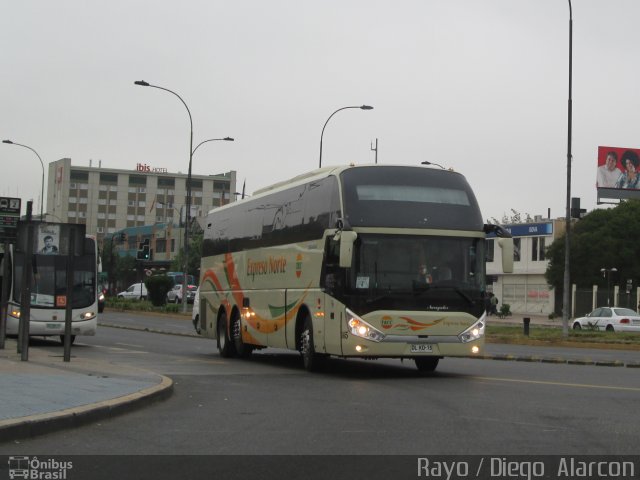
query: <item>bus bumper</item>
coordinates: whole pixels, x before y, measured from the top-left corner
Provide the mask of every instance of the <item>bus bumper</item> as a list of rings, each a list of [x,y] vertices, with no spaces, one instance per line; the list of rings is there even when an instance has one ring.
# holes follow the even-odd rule
[[[65,334],[65,321],[39,321],[32,319],[29,326],[29,332],[30,336],[57,336]],[[97,327],[97,317],[87,320],[72,321],[71,332],[72,335],[92,336],[95,335]],[[7,316],[7,322],[6,335],[18,335],[19,318]]]

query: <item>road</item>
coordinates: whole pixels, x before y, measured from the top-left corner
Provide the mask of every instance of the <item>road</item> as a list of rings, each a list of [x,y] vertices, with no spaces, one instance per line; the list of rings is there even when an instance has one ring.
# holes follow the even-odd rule
[[[188,336],[192,329],[190,321],[106,312],[101,321],[149,328],[162,324],[163,329],[173,329],[183,335],[171,335],[102,326],[96,337],[78,337],[73,355],[95,357],[156,371],[175,380],[174,394],[167,400],[115,418],[68,430],[0,446],[0,453],[11,454],[19,449],[30,454],[336,454],[420,455],[429,454],[541,455],[550,454],[636,454],[640,417],[635,414],[640,397],[640,369],[545,363],[445,358],[434,375],[420,377],[413,363],[390,360],[364,361],[334,359],[324,373],[310,374],[303,370],[298,353],[272,350],[257,351],[250,360],[220,359],[214,341]],[[59,343],[44,347],[59,351]]]

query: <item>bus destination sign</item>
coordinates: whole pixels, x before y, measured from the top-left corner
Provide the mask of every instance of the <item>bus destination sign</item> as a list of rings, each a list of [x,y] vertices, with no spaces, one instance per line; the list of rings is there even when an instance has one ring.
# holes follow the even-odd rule
[[[0,197],[0,242],[8,241],[12,243],[15,242],[17,235],[17,225],[20,218],[21,204],[21,198]]]

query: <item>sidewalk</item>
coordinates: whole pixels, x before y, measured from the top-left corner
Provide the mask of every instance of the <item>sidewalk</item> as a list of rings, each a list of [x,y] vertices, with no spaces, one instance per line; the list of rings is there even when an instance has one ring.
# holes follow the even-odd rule
[[[22,361],[20,354],[16,353],[16,339],[6,339],[4,350],[0,350],[0,442],[37,435],[64,428],[73,427],[101,418],[110,417],[170,395],[173,387],[173,380],[158,374],[126,366],[119,366],[106,362],[72,357],[70,362],[64,362],[62,349],[56,354],[41,348],[29,346],[29,361]]]

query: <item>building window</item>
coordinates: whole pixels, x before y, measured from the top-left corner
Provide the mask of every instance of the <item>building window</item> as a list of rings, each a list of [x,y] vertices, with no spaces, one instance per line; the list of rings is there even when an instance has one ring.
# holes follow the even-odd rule
[[[146,207],[146,201],[142,200],[140,202],[139,200],[138,206],[141,207]]]
[[[488,239],[486,247],[487,247],[486,254],[486,262],[493,262],[494,260],[494,253],[495,241],[492,239]]]
[[[545,238],[541,237],[533,237],[532,240],[532,261],[545,261]]]
[[[77,203],[77,201],[76,197],[69,197],[69,203],[75,203],[73,204]]]
[[[135,216],[133,215],[127,215],[127,220],[129,221],[133,221],[135,220]]]
[[[146,193],[146,187],[139,187],[138,189],[138,193]]]
[[[108,191],[108,186],[106,185],[99,185],[99,191]]]
[[[107,205],[107,200],[105,199],[98,199],[98,205]]]
[[[514,249],[513,255],[514,257],[514,262],[518,262],[521,261],[521,238],[515,238],[513,239]]]

